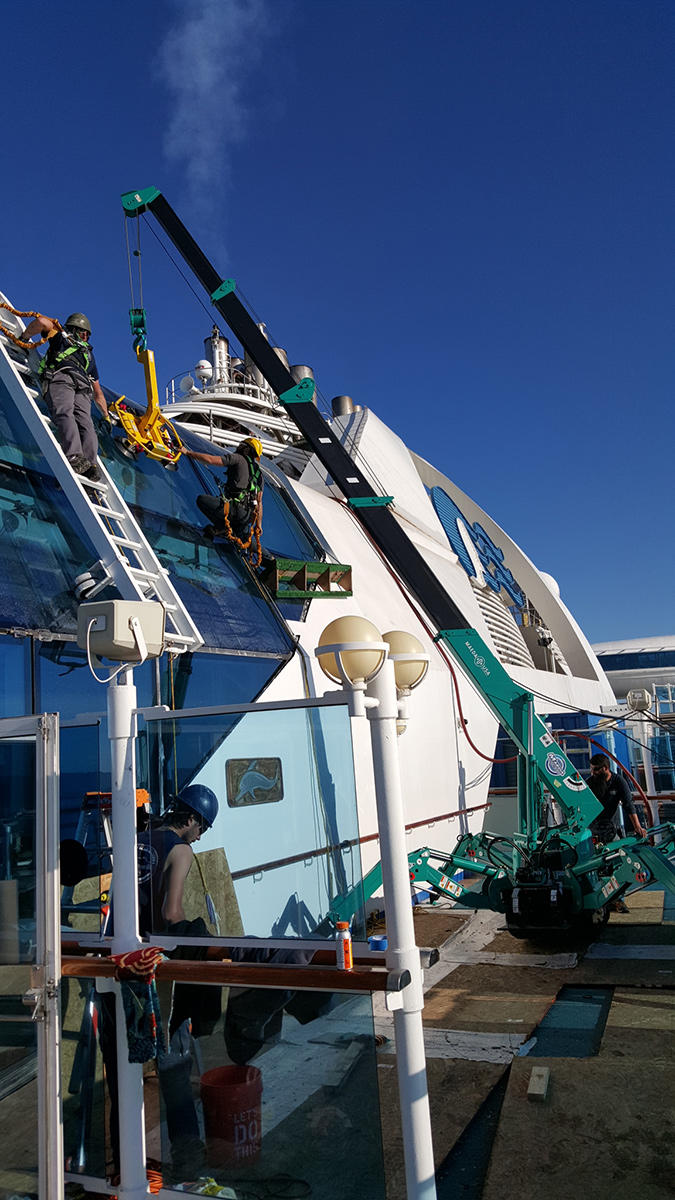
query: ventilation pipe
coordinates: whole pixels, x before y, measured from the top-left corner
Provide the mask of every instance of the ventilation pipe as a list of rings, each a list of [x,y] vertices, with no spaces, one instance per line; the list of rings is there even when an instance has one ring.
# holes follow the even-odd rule
[[[229,358],[229,346],[228,339],[223,336],[215,324],[210,337],[204,340],[205,355],[213,366],[213,384],[224,384],[228,382],[229,374],[228,368]]]
[[[333,416],[337,417],[347,415],[356,411],[352,398],[347,395],[340,395],[332,398],[331,405]]]
[[[314,380],[314,373],[312,368],[307,365],[298,364],[290,366],[290,372],[295,383],[298,384],[305,379],[309,379]],[[317,403],[317,393],[315,389],[312,401],[316,406]]]

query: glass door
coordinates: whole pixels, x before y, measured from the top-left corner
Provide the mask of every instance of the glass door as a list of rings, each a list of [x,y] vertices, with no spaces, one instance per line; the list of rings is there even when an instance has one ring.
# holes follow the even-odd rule
[[[58,999],[60,955],[58,835],[59,785],[58,715],[44,714],[36,717],[0,720],[0,773],[4,786],[0,794],[0,1142],[4,1148],[0,1161],[0,1200],[13,1195],[36,1195],[42,1200],[63,1195]]]

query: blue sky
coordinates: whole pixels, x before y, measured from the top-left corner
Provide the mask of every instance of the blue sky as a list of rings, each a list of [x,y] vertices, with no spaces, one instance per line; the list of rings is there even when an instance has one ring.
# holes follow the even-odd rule
[[[481,504],[561,586],[562,596],[592,641],[673,632],[674,559],[670,533],[673,505],[673,272],[675,7],[667,0],[235,0],[119,0],[115,5],[67,2],[28,14],[24,5],[3,8],[2,289],[18,306],[62,316],[76,308],[91,314],[102,382],[140,398],[143,388],[128,332],[129,284],[119,195],[151,184],[162,190],[223,276],[234,278],[293,362],[311,363],[324,397],[346,392],[378,414]],[[211,320],[149,234],[143,233],[144,302],[161,385],[200,358]]]

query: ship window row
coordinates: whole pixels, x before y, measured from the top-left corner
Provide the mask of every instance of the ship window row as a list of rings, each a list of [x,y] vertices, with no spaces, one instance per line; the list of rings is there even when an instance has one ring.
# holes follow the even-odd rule
[[[624,654],[620,653],[599,655],[598,660],[604,671],[611,671],[675,667],[675,650],[668,651],[642,651]]]

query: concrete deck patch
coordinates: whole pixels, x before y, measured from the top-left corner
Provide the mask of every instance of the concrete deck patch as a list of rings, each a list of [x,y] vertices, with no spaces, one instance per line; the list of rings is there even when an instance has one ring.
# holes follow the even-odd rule
[[[526,1195],[528,1200],[567,1200],[582,1189],[596,1200],[616,1200],[634,1195],[643,1200],[669,1200],[672,1195],[674,1125],[671,1106],[665,1101],[673,1086],[669,1067],[665,1064],[651,1064],[636,1077],[636,1062],[604,1061],[600,1059],[539,1059],[537,1065],[550,1067],[550,1085],[546,1101],[536,1105],[527,1101],[527,1090],[532,1064],[528,1059],[514,1059],[482,1200],[500,1200],[517,1195]]]

